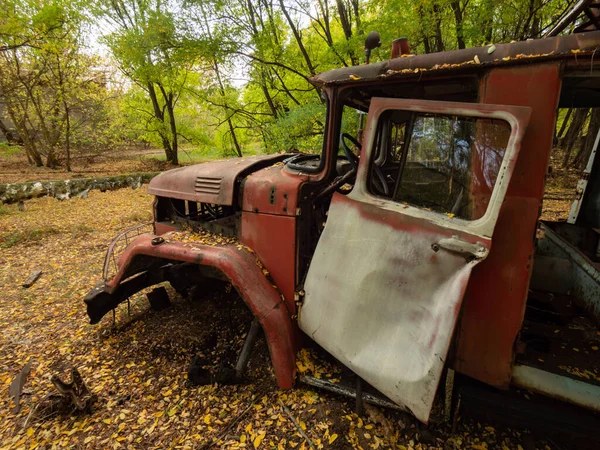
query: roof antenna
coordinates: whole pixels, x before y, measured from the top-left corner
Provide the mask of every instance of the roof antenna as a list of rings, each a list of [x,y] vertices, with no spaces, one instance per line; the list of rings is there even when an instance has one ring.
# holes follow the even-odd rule
[[[381,41],[380,34],[375,31],[371,31],[368,35],[365,41],[365,50],[366,64],[370,64],[370,58],[372,50],[381,46]]]

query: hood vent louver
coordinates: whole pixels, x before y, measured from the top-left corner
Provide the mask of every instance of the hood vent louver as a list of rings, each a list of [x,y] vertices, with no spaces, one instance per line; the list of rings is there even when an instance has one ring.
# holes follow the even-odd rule
[[[200,176],[196,177],[194,189],[196,193],[215,195],[219,194],[221,190],[222,177],[211,177]]]

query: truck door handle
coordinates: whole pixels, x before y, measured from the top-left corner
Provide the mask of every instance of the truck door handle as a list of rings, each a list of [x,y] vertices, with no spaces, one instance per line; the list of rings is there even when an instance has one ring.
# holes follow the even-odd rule
[[[461,239],[456,234],[450,238],[443,238],[432,245],[432,249],[437,252],[442,249],[455,253],[466,255],[469,255],[478,259],[485,259],[489,252],[488,248],[479,243],[473,244]]]

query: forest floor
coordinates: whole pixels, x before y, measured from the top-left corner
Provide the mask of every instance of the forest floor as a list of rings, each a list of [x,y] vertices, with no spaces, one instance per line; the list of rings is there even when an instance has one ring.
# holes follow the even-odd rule
[[[166,163],[164,151],[156,148],[139,146],[134,146],[96,155],[75,156],[72,162],[72,171],[68,173],[63,166],[53,169],[45,167],[37,167],[29,165],[25,155],[20,148],[0,145],[0,183],[50,181],[79,178],[102,177],[144,172],[156,172],[174,168],[170,164]],[[215,150],[210,152],[203,152],[193,148],[182,148],[179,153],[180,165],[187,165],[223,158],[225,157]]]
[[[447,425],[423,427],[406,415],[371,408],[362,419],[353,412],[353,401],[300,386],[285,392],[276,387],[264,340],[258,341],[249,366],[246,384],[193,386],[187,378],[190,361],[197,355],[212,369],[236,357],[251,319],[245,307],[224,289],[207,289],[202,299],[193,301],[181,298],[171,291],[172,307],[152,313],[142,293],[132,298],[130,315],[125,304],[118,307],[115,325],[110,314],[97,325],[89,326],[82,298],[99,279],[106,245],[119,229],[151,219],[151,198],[143,189],[106,192],[91,191],[88,198],[62,201],[47,197],[27,201],[23,212],[14,205],[4,206],[0,215],[0,448],[141,448],[208,448],[202,445],[215,442],[214,448],[294,448],[298,449],[319,448],[473,449],[526,450],[559,448],[528,433],[470,419],[461,419],[454,434]],[[53,375],[68,378],[69,367],[76,367],[96,399],[90,412],[77,412],[48,396],[54,390],[50,380]],[[24,386],[20,413],[10,412],[9,384],[29,360],[33,368]],[[314,353],[303,351],[299,356],[299,369],[328,372],[329,368],[314,360]],[[40,279],[27,290],[21,285],[36,268],[44,271]]]

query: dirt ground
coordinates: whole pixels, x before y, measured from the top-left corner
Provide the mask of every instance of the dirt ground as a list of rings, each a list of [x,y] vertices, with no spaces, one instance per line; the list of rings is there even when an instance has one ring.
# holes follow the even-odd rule
[[[62,167],[55,169],[50,169],[46,167],[36,167],[28,164],[25,155],[21,152],[14,150],[9,152],[0,150],[0,183],[30,182],[62,180],[67,179],[96,177],[120,175],[129,173],[152,172],[163,170],[170,168],[168,164],[155,157],[163,155],[163,151],[158,149],[138,147],[131,148],[96,156],[75,157],[72,164],[72,172],[68,172]]]
[[[181,298],[169,289],[173,305],[162,312],[151,312],[143,294],[133,297],[129,315],[125,303],[117,309],[115,326],[111,314],[94,326],[89,326],[82,298],[99,279],[106,244],[121,228],[151,219],[151,198],[143,190],[123,190],[103,193],[91,191],[88,198],[62,201],[46,197],[26,202],[24,212],[15,205],[4,206],[0,213],[0,443],[0,449],[71,448],[94,449],[117,448],[210,448],[206,444],[215,444],[213,448],[317,448],[476,449],[525,450],[558,448],[523,431],[462,419],[453,434],[447,425],[423,427],[406,415],[373,409],[360,419],[353,411],[353,403],[336,396],[299,387],[289,391],[277,390],[264,340],[258,342],[250,363],[247,381],[242,385],[210,384],[199,386],[190,384],[187,373],[194,356],[208,382],[214,382],[216,372],[232,363],[251,322],[247,309],[223,286],[208,285],[194,301]],[[78,412],[51,396],[53,374],[66,378],[70,367],[77,368],[96,399],[90,412]],[[23,389],[20,413],[11,413],[8,389],[14,377],[31,360],[32,370]],[[44,271],[40,279],[27,290],[21,285],[36,268]],[[299,354],[299,370],[312,365],[310,352]]]

